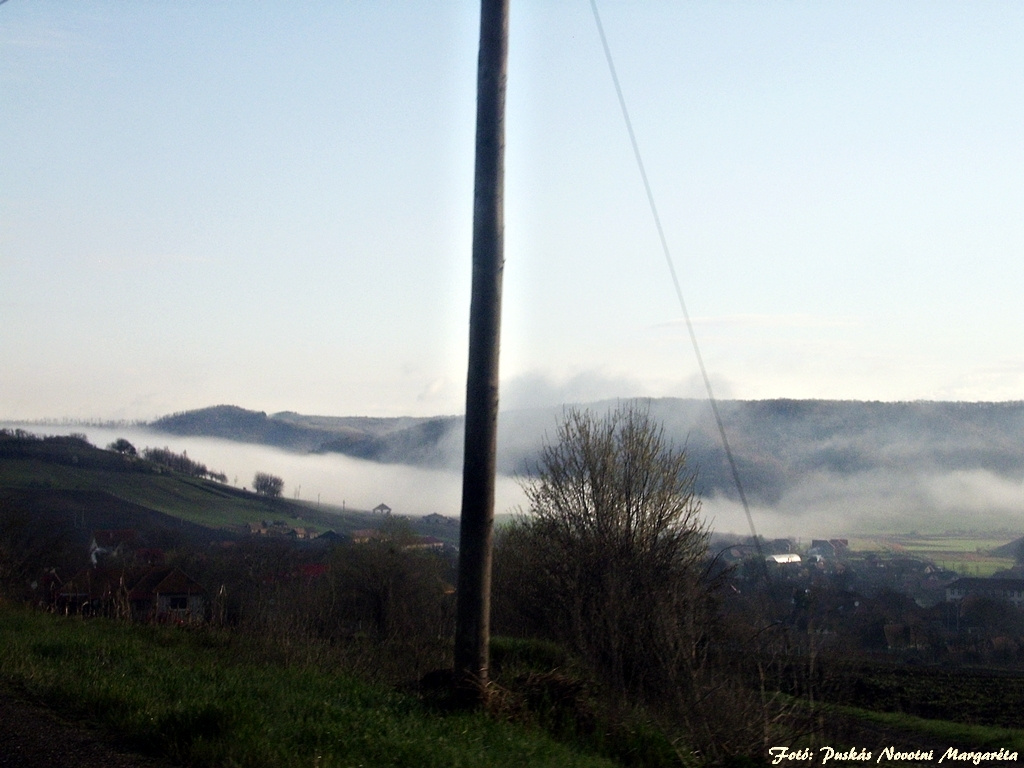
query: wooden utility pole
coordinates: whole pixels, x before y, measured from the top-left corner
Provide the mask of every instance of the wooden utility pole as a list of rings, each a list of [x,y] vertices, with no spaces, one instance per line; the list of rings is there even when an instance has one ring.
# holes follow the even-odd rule
[[[483,701],[488,680],[490,623],[490,599],[498,408],[500,327],[503,246],[504,122],[508,40],[508,0],[482,0],[478,76],[470,331],[466,402],[464,459],[456,627],[454,655],[456,692],[467,701]]]

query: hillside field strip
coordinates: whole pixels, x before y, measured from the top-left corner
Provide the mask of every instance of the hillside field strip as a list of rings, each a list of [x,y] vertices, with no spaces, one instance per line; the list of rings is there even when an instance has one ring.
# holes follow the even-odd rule
[[[885,556],[908,556],[930,561],[943,568],[968,576],[988,577],[1014,566],[1014,558],[993,554],[993,550],[1003,546],[1016,538],[1013,533],[951,532],[946,534],[917,534],[879,535],[850,538],[850,550],[856,554],[865,554],[872,552]]]

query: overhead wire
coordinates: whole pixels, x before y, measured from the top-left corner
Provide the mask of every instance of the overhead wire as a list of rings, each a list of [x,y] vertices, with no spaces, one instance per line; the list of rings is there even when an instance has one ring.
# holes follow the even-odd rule
[[[595,0],[590,0],[591,8],[632,148],[667,265],[704,385],[730,471],[760,559],[764,563],[764,557],[745,491],[720,410],[700,348],[691,317],[686,304],[681,286],[645,167],[609,45]]]

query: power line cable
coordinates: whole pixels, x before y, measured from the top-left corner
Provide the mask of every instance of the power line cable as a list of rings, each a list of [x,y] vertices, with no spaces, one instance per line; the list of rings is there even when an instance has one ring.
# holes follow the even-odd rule
[[[589,0],[611,76],[652,215],[686,326],[727,460],[760,560],[765,562],[756,529],[732,449],[729,443],[725,427],[686,304],[658,211],[617,73],[595,0]]]

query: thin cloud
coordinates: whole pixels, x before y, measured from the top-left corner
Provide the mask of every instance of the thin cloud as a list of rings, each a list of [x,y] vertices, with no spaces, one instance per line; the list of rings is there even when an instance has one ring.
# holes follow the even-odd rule
[[[558,377],[538,371],[529,372],[515,376],[501,384],[501,400],[503,409],[512,410],[553,407],[575,403],[588,402],[623,397],[633,397],[647,390],[640,380],[631,377],[607,374],[596,370],[578,372],[566,377]]]

